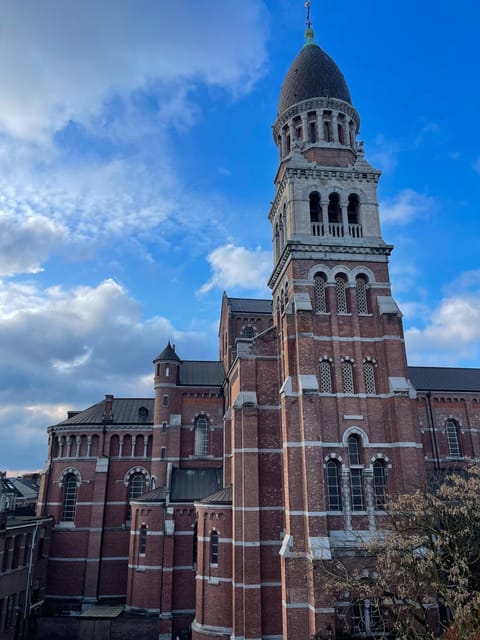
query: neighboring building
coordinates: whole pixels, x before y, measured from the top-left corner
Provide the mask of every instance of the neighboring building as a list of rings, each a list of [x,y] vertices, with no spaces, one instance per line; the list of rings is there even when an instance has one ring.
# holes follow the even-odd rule
[[[159,622],[150,636],[166,640],[190,632],[195,640],[221,639],[308,640],[316,633],[341,635],[337,614],[348,608],[349,631],[359,636],[373,631],[374,620],[356,615],[357,604],[332,602],[325,594],[312,562],[356,549],[359,534],[366,539],[382,527],[386,490],[401,492],[433,470],[462,463],[466,456],[480,459],[480,371],[407,367],[401,312],[391,294],[388,262],[392,247],[382,239],[376,187],[381,173],[369,164],[357,139],[360,123],[346,83],[336,64],[313,42],[313,31],[307,30],[307,40],[285,78],[273,131],[280,158],[271,213],[274,265],[270,281],[274,301],[223,297],[219,333],[219,362],[184,361],[170,343],[154,361],[154,399],[120,399],[111,397],[49,428],[49,454],[40,497],[40,513],[54,515],[46,599],[58,611],[95,615],[92,604],[124,604],[125,625],[135,615]]]
[[[13,515],[0,508],[0,640],[18,640],[27,637],[33,626],[33,620],[39,612],[44,599],[47,563],[52,525],[52,518],[20,515]]]
[[[6,472],[0,472],[0,510],[3,507],[12,514],[19,515],[35,515],[40,485],[40,473],[25,474],[21,477],[9,478],[6,477]]]

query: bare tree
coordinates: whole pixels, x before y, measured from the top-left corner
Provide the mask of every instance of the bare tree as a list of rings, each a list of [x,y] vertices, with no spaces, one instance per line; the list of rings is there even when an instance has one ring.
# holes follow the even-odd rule
[[[366,638],[382,635],[409,640],[430,639],[444,635],[451,640],[478,640],[480,636],[480,466],[472,465],[462,473],[444,476],[435,486],[399,496],[388,502],[385,517],[385,527],[367,542],[360,543],[354,552],[339,554],[332,560],[319,562],[316,569],[322,581],[340,604],[338,611],[349,621],[345,626]]]

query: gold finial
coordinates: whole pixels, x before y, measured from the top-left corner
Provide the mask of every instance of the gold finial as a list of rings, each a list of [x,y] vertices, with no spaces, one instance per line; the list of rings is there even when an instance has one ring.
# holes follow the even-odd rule
[[[307,0],[304,4],[307,10],[306,23],[306,32],[305,30],[306,45],[314,43],[314,32],[312,28],[312,25],[310,16],[311,0]]]

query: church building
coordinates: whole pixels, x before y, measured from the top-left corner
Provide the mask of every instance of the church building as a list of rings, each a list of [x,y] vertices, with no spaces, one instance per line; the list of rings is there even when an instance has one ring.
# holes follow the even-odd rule
[[[116,624],[149,623],[143,637],[165,639],[190,637],[194,640],[305,640],[375,633],[373,618],[357,615],[358,603],[334,602],[325,592],[314,561],[331,559],[382,529],[386,493],[407,491],[432,470],[447,469],[469,458],[480,458],[480,370],[407,366],[401,311],[392,296],[388,261],[393,247],[382,238],[377,189],[381,173],[368,162],[359,136],[360,118],[341,70],[316,42],[309,25],[304,44],[287,73],[280,94],[272,135],[279,156],[274,198],[268,216],[272,230],[273,267],[269,282],[273,297],[268,300],[233,298],[224,293],[221,303],[218,361],[191,361],[170,342],[153,361],[153,398],[118,398],[111,395],[84,411],[70,412],[66,420],[49,428],[49,452],[40,495],[39,514],[54,516],[45,599],[49,611],[80,619],[104,604],[117,609]]]

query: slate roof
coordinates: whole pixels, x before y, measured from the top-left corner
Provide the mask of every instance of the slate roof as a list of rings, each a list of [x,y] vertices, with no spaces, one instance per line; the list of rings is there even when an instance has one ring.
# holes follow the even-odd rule
[[[337,98],[351,104],[351,96],[344,77],[336,63],[316,44],[312,43],[304,46],[293,62],[286,76],[281,90],[278,108],[278,116],[291,106],[297,103],[312,98],[323,97]]]
[[[139,497],[135,498],[134,502],[165,502],[166,494],[166,488],[162,486],[155,489]]]
[[[180,367],[179,378],[180,385],[201,386],[221,386],[225,378],[225,372],[222,361],[183,361]]]
[[[205,468],[185,469],[173,468],[172,472],[170,498],[172,502],[192,502],[201,499],[218,491],[222,484],[222,478],[223,472],[221,468]]]
[[[239,313],[272,314],[272,300],[241,298],[227,298],[230,307],[232,312]]]
[[[224,505],[232,504],[232,485],[228,486],[228,487],[221,489],[215,493],[199,501],[203,504],[214,504],[219,505],[226,504]]]
[[[154,398],[113,398],[112,410],[113,416],[113,424],[153,424]],[[83,411],[77,413],[71,417],[57,424],[57,426],[84,424],[102,424],[104,415],[105,401],[101,401]],[[148,411],[148,415],[144,418],[139,414],[139,409],[144,406]]]
[[[158,355],[154,362],[159,360],[162,361],[176,361],[181,362],[181,360],[178,356],[175,351],[175,346],[171,346],[170,340],[167,345],[163,351]]]
[[[476,368],[425,367],[410,366],[409,369],[409,374],[412,384],[417,391],[439,391],[462,392],[480,392],[480,369]]]

